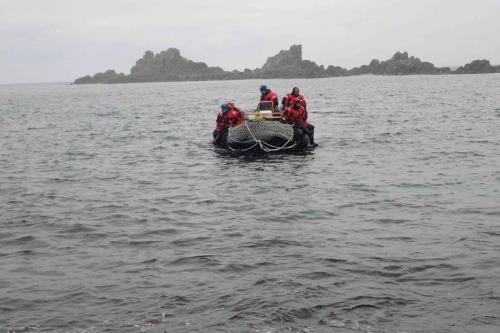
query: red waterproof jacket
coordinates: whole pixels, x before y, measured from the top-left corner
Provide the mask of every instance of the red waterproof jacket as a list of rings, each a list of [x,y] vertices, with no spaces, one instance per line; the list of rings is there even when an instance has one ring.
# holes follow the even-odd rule
[[[273,104],[273,109],[277,109],[279,104],[278,97],[278,95],[273,91],[269,89],[265,93],[261,94],[260,98],[260,102],[265,101],[271,101]]]
[[[217,116],[215,132],[219,132],[224,128],[228,128],[227,123],[226,111],[220,111]]]
[[[282,116],[285,122],[292,125],[301,125],[305,127],[309,125],[311,125],[306,121],[307,119],[307,112],[305,108],[301,105],[300,104],[296,109],[292,103],[292,106],[285,108],[283,112]]]
[[[231,127],[236,126],[240,124],[245,120],[245,116],[243,112],[237,108],[233,106],[230,111],[225,111],[223,110],[218,113],[216,121],[216,127],[214,131],[219,132],[223,129],[227,129]]]
[[[305,119],[303,120],[307,120],[308,116],[307,108],[306,103],[304,96],[301,95],[295,96],[290,93],[289,93],[283,98],[282,103],[282,109],[285,110],[292,107],[295,103],[296,101],[300,101],[300,103],[304,109],[305,117],[304,115]]]
[[[231,107],[231,109],[228,114],[227,116],[228,122],[228,128],[236,126],[241,124],[245,120],[245,116],[243,112],[237,108],[235,107]]]
[[[288,93],[283,99],[282,103],[284,108],[289,107],[291,107],[296,101],[300,101],[302,106],[305,108],[307,108],[305,99],[303,95],[301,95],[295,96],[290,93]]]

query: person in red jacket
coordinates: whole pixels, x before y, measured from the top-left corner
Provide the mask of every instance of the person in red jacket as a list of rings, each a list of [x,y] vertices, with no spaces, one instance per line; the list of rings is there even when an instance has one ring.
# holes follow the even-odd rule
[[[277,110],[279,105],[278,96],[275,92],[270,89],[265,85],[261,85],[260,88],[261,95],[260,98],[260,102],[265,101],[271,101],[273,105],[273,110]]]
[[[307,121],[306,112],[300,101],[296,101],[289,107],[285,108],[282,114],[282,118],[284,122],[290,124],[294,126],[304,127],[311,125]]]
[[[289,93],[283,98],[282,103],[282,110],[286,110],[285,109],[290,107],[295,104],[296,101],[300,101],[301,104],[304,108],[306,116],[306,121],[307,119],[307,107],[305,99],[303,95],[300,95],[300,92],[298,87],[294,87],[291,93]]]
[[[236,126],[242,123],[245,119],[244,113],[240,109],[235,106],[234,102],[229,102],[226,104],[221,105],[221,111],[218,113],[216,121],[216,127],[213,133],[214,140],[213,143],[218,144],[225,145],[224,141],[227,139],[227,132],[229,128]]]
[[[245,119],[245,113],[235,106],[234,102],[231,101],[226,104],[230,107],[230,110],[228,114],[228,128],[236,126],[242,124]]]
[[[318,146],[314,141],[314,127],[311,123],[307,122],[308,114],[306,106],[305,98],[299,94],[299,89],[296,87],[294,87],[291,93],[284,97],[282,104],[283,111],[282,116],[283,121],[304,132],[309,136],[309,143],[313,146]]]

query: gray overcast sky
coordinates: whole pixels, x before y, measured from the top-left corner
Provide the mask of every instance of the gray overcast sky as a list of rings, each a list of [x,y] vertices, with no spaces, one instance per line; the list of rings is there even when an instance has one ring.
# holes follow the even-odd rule
[[[260,67],[268,57],[293,44],[303,44],[303,57],[324,65],[337,65],[349,68],[368,63],[372,58],[387,59],[397,50],[404,51],[439,66],[461,65],[474,59],[485,58],[500,65],[500,0],[422,0],[418,1],[374,0],[178,0],[0,0],[0,83],[70,81],[77,77],[109,69],[127,73],[136,60],[148,49],[156,53],[171,47],[180,48],[182,56],[228,70]]]

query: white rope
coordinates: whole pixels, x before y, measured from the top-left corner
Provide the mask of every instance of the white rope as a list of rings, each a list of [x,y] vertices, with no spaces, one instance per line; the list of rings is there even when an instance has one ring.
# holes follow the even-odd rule
[[[235,149],[230,146],[227,147],[232,151],[243,152],[253,149],[258,143],[255,143],[255,144],[248,148],[244,149]]]

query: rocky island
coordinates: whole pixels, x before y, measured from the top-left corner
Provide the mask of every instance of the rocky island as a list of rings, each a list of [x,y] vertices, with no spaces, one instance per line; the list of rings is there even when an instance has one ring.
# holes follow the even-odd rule
[[[276,55],[268,58],[263,67],[252,70],[247,68],[243,71],[226,71],[219,67],[210,67],[202,62],[196,62],[182,57],[178,49],[171,48],[156,54],[151,51],[146,51],[142,58],[131,68],[130,74],[118,73],[114,70],[108,70],[91,76],[87,75],[74,80],[74,84],[150,82],[181,81],[221,80],[253,79],[258,78],[316,78],[361,75],[371,74],[377,75],[445,74],[500,73],[500,66],[492,66],[488,60],[475,60],[453,71],[447,67],[435,67],[431,62],[421,61],[418,57],[409,56],[407,52],[396,52],[391,59],[380,61],[374,58],[369,64],[349,69],[331,65],[326,68],[322,65],[318,66],[315,62],[302,59],[302,45],[293,45],[287,50],[282,50]]]

